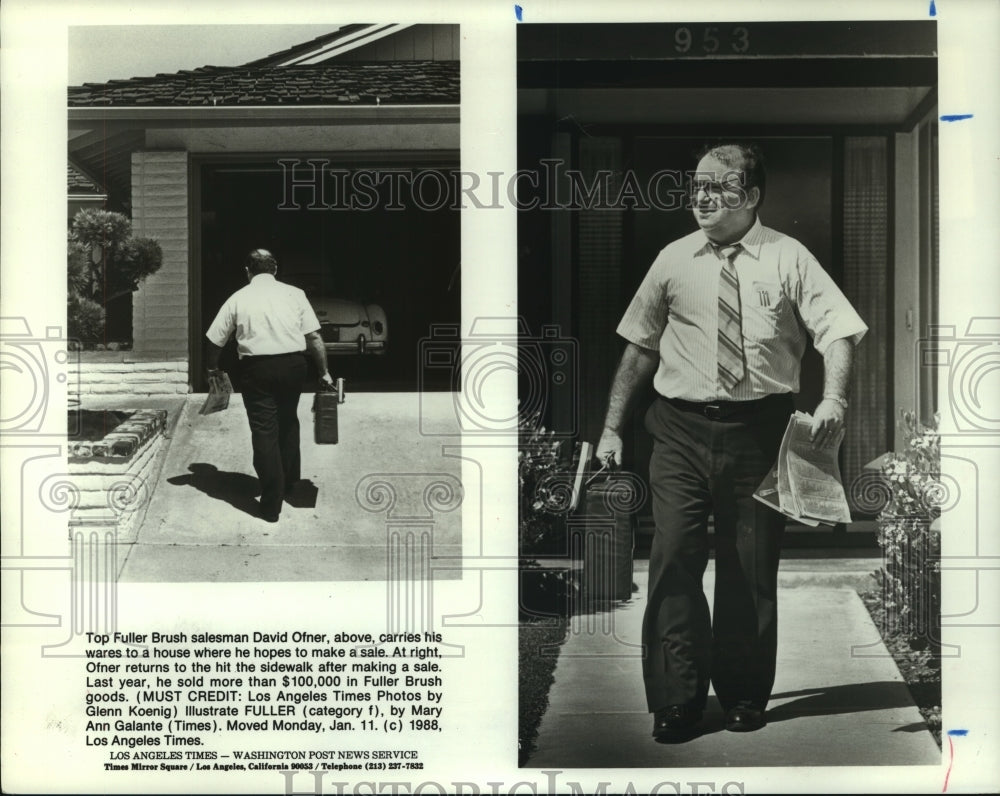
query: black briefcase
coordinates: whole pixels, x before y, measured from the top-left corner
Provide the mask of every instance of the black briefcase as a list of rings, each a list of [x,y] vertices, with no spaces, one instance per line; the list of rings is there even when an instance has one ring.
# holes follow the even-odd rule
[[[314,416],[314,439],[316,444],[337,444],[339,440],[338,417],[338,405],[344,401],[343,388],[343,379],[338,379],[336,389],[328,391],[318,390],[315,394],[312,409]]]
[[[591,477],[583,488],[582,589],[584,598],[589,601],[630,599],[633,592],[633,557],[637,520],[635,512],[639,506],[635,475],[608,468],[603,468]]]

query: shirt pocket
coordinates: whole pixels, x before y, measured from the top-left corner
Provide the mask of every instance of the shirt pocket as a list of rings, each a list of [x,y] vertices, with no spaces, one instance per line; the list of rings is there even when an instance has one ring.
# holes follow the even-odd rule
[[[773,340],[780,335],[789,313],[789,304],[779,284],[774,282],[756,281],[751,283],[749,292],[743,295],[744,335],[751,340],[764,341]]]

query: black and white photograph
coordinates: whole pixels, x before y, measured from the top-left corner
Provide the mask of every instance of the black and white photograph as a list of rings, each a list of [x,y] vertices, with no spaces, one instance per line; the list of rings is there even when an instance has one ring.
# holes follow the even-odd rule
[[[1000,662],[1000,543],[992,531],[1000,462],[999,271],[989,264],[999,247],[1000,7],[983,0],[572,2],[221,0],[198,4],[8,0],[0,6],[0,675],[0,790],[6,793],[540,794],[545,793],[995,793]]]
[[[69,29],[68,150],[68,335],[76,344],[78,403],[71,412],[69,463],[81,493],[69,525],[86,536],[110,522],[116,540],[118,575],[124,581],[196,581],[386,579],[401,543],[455,559],[461,552],[460,462],[441,456],[442,437],[455,439],[452,373],[421,366],[421,343],[435,327],[457,328],[461,318],[459,213],[449,195],[459,163],[459,25],[345,24],[341,25],[79,26]],[[406,535],[388,529],[390,511],[426,516],[426,528]],[[103,498],[107,481],[118,478],[135,485],[111,515]],[[431,506],[424,497],[428,488],[443,499]],[[115,54],[135,47],[128,61]]]
[[[521,627],[519,757],[526,768],[630,767],[936,765],[942,760],[942,658],[953,653],[941,636],[941,527],[958,500],[942,470],[938,383],[942,365],[917,354],[940,334],[939,67],[936,20],[753,22],[733,17],[690,22],[522,25],[518,30],[518,163],[523,187],[518,225],[518,296],[527,327],[570,339],[579,363],[573,383],[523,422],[520,463]],[[522,379],[522,405],[532,399],[534,382]]]

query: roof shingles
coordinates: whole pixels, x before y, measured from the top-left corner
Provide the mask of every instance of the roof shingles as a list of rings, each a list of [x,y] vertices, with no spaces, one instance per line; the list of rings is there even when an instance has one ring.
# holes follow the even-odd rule
[[[459,61],[409,61],[400,63],[344,63],[330,62],[317,65],[281,67],[207,67],[170,74],[69,87],[69,107],[203,106],[330,105],[423,104],[459,104]]]
[[[99,186],[70,163],[67,166],[67,186],[69,194],[86,196],[102,194],[102,190]]]

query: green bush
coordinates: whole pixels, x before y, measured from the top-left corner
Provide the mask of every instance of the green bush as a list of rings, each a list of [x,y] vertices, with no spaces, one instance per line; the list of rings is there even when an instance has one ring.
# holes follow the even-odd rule
[[[67,268],[68,294],[71,298],[89,294],[90,268],[88,261],[89,251],[83,244],[70,238],[68,242],[68,257]]]
[[[96,340],[102,338],[105,325],[105,313],[103,307],[93,300],[71,294],[68,301],[67,326],[69,339],[84,340]]]
[[[112,300],[137,290],[142,281],[161,267],[162,249],[154,239],[133,236],[131,221],[121,213],[95,209],[86,209],[78,212],[74,218],[69,234],[67,254],[68,328],[70,335],[84,342],[103,341],[106,318],[105,309]]]
[[[939,417],[935,417],[932,425],[922,425],[911,411],[900,415],[905,443],[903,451],[890,453],[882,463],[882,475],[888,488],[888,500],[877,518],[878,542],[883,552],[884,565],[877,574],[887,618],[887,632],[908,637],[911,641],[938,645],[940,640],[940,534],[936,526],[944,491],[940,473],[940,440],[937,428]]]
[[[555,433],[540,425],[540,416],[536,414],[519,420],[518,476],[519,480],[519,535],[520,553],[529,554],[544,550],[559,540],[564,531],[564,516],[568,507],[565,489],[567,485],[566,479],[557,477],[565,474],[567,467],[562,458],[562,441],[554,439]]]

